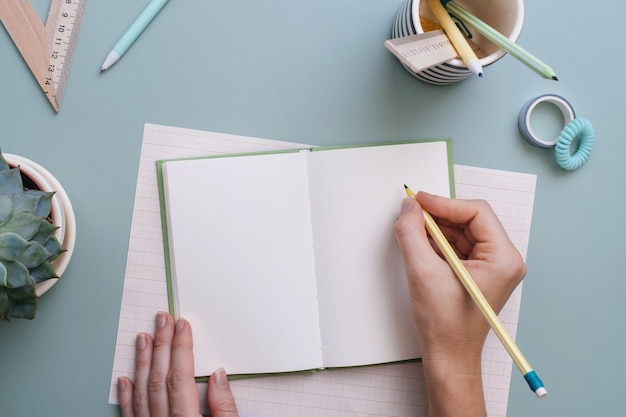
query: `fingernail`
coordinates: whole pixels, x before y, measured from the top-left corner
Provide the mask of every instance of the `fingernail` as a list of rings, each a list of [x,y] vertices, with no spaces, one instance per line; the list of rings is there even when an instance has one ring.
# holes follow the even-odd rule
[[[138,334],[136,340],[136,345],[139,350],[144,350],[146,347],[147,343],[145,334]]]
[[[224,369],[220,368],[214,372],[213,377],[214,379],[215,377],[215,385],[219,388],[227,388],[229,384],[227,375]]]
[[[405,213],[410,211],[414,208],[415,204],[415,200],[412,198],[408,197],[403,199],[401,206],[401,213]]]
[[[176,323],[176,327],[175,328],[176,332],[179,332],[183,330],[185,326],[185,322],[183,319],[179,319]]]
[[[156,318],[156,326],[157,328],[161,328],[165,327],[166,323],[166,314],[168,313],[162,312],[158,312]]]
[[[125,378],[120,377],[119,379],[118,377],[118,389],[119,391],[123,391],[125,390],[127,385],[126,382]]]

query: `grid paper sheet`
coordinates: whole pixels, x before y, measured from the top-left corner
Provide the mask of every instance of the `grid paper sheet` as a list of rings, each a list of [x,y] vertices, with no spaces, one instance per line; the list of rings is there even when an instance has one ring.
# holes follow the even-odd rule
[[[134,343],[136,335],[141,332],[153,333],[155,312],[168,310],[162,234],[155,161],[161,159],[261,151],[303,147],[307,145],[156,125],[146,123],[144,130],[119,322],[109,397],[109,403],[117,404],[116,384],[118,376],[132,376],[134,367]],[[426,415],[426,396],[421,363],[400,363],[300,374],[264,377],[230,381],[241,416],[256,417],[357,417],[418,417]],[[479,198],[488,200],[500,218],[511,239],[525,259],[530,232],[536,180],[534,175],[455,165],[456,198]],[[487,409],[489,417],[506,417],[512,361],[494,334],[490,331],[483,353],[483,380]],[[513,338],[516,334],[522,290],[521,284],[514,292],[499,317]],[[201,399],[205,397],[206,384],[197,384]],[[206,411],[204,399],[201,407]]]

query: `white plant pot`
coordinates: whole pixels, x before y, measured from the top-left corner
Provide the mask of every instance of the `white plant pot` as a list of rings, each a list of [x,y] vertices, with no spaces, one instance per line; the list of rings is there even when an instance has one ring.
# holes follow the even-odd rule
[[[28,177],[43,191],[55,193],[51,201],[51,216],[53,224],[58,227],[55,233],[56,238],[66,250],[53,261],[52,265],[58,277],[61,277],[68,265],[74,249],[76,236],[76,222],[74,212],[69,198],[63,187],[51,173],[38,164],[26,158],[20,156],[9,154],[3,154],[4,157],[11,166],[19,166],[21,172]],[[52,278],[37,284],[36,289],[37,296],[41,296],[57,282],[59,278]]]

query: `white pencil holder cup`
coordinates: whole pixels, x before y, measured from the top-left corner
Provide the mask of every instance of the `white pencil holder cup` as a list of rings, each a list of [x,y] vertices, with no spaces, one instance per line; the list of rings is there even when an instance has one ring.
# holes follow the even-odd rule
[[[524,7],[523,0],[454,0],[457,4],[472,14],[515,42],[521,33],[524,17]],[[437,22],[426,1],[414,0],[407,0],[399,11],[392,28],[392,38],[398,38],[423,33],[428,30],[428,21]],[[447,85],[461,81],[473,75],[460,58],[454,58],[443,63],[419,72],[415,72],[404,66],[412,75],[425,82],[438,85]],[[452,15],[453,19],[468,38],[479,47],[475,52],[483,68],[497,61],[504,56],[506,52],[484,37],[473,28]]]

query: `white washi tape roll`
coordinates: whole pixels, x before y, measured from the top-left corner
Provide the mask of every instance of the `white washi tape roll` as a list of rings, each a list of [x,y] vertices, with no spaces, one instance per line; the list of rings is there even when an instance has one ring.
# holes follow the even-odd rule
[[[557,135],[552,139],[548,140],[538,137],[533,130],[530,124],[530,118],[533,111],[537,105],[543,102],[547,102],[555,105],[561,112],[563,116],[564,127],[576,117],[573,107],[567,100],[560,96],[553,94],[545,94],[530,100],[523,106],[519,114],[518,123],[519,130],[525,140],[534,145],[542,147],[555,147],[559,136]]]

